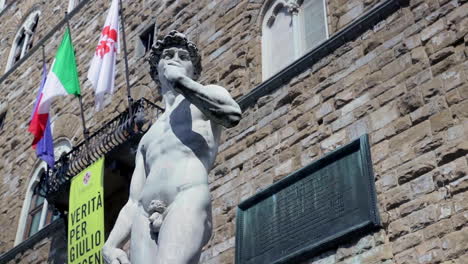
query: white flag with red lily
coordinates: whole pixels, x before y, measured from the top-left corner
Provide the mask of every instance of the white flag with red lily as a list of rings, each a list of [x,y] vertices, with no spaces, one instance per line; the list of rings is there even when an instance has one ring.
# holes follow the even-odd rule
[[[119,0],[113,0],[108,14],[106,20],[105,25],[102,31],[100,39],[93,58],[91,64],[87,77],[91,82],[95,91],[95,99],[96,111],[102,110],[105,94],[113,94],[114,92],[115,71],[116,65],[116,57],[119,52]]]

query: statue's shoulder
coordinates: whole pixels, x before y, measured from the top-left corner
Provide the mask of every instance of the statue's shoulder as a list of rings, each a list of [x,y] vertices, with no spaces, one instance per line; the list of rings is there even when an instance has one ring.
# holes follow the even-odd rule
[[[208,88],[219,89],[225,90],[227,89],[219,85],[213,84],[209,84],[204,86]]]
[[[204,88],[210,89],[210,90],[215,92],[219,94],[225,95],[229,95],[229,91],[226,88],[219,85],[213,84],[209,84],[204,86],[206,87]]]

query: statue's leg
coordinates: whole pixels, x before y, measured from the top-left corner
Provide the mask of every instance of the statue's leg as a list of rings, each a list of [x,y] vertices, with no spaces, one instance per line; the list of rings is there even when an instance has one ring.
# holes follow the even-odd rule
[[[158,252],[157,238],[151,233],[150,228],[150,222],[145,212],[141,211],[134,218],[132,225],[131,237],[130,252],[130,260],[132,264],[153,264]]]
[[[158,240],[159,249],[156,264],[198,264],[202,247],[207,243],[211,236],[212,225],[210,200],[208,186],[197,186],[181,192],[168,208],[167,214],[161,227]]]

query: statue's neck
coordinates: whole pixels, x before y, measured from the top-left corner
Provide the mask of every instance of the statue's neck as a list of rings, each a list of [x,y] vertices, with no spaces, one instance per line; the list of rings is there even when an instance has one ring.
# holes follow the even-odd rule
[[[172,108],[176,102],[176,97],[180,94],[174,90],[170,85],[162,85],[162,95],[166,110]]]

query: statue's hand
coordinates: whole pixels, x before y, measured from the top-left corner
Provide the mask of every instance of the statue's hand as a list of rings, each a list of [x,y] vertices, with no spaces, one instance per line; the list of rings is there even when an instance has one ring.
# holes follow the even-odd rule
[[[102,251],[104,259],[107,264],[131,264],[126,253],[122,250],[118,248],[115,248],[104,245]]]
[[[181,67],[169,64],[167,64],[164,71],[164,76],[168,82],[169,81],[176,89],[177,84],[178,80],[179,82],[182,78],[186,77],[185,69]]]

